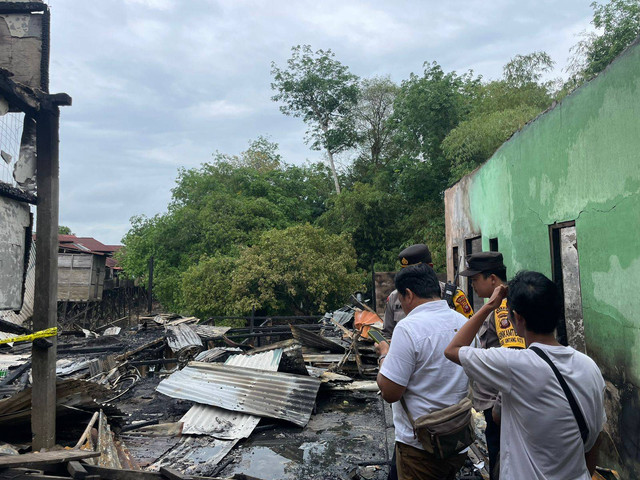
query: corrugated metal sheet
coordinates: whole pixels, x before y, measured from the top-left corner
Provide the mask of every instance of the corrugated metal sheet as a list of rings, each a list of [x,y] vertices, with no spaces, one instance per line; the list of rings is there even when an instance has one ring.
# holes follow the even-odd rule
[[[153,464],[146,469],[152,471],[157,471],[164,466],[168,466],[177,470],[186,475],[210,475],[212,470],[227,454],[239,440],[222,440],[204,436],[197,437],[193,436],[183,436],[177,445]]]
[[[226,332],[232,328],[230,327],[222,326],[200,325],[190,325],[190,328],[202,338],[210,339],[217,338],[221,338]]]
[[[0,371],[5,371],[12,367],[20,366],[26,362],[30,359],[30,355],[26,354],[22,355],[6,354],[0,354]],[[9,338],[17,335],[15,334],[6,334],[8,339]],[[0,332],[0,338],[2,338],[2,334],[6,332]]]
[[[217,407],[206,405],[196,404],[179,420],[184,423],[183,430],[183,434],[206,435],[221,439],[235,439],[248,438],[253,430],[259,423],[260,417],[239,412],[230,411]]]
[[[322,336],[304,329],[291,325],[290,326],[294,338],[304,345],[324,350],[328,350],[335,353],[345,353],[345,347]]]
[[[183,349],[191,347],[204,347],[200,338],[188,325],[179,325],[175,326],[171,326],[167,327],[166,341],[169,347],[173,352],[177,352]]]
[[[281,347],[276,349],[253,355],[232,355],[225,361],[225,365],[228,365],[242,367],[259,370],[273,371],[273,372],[277,371],[282,355],[282,351]]]
[[[208,435],[222,439],[234,439],[247,438],[260,421],[260,417],[243,413],[231,411],[208,405],[196,404],[182,418],[184,434]],[[242,355],[234,355],[228,358],[225,363],[229,365],[241,366],[271,371],[277,371],[282,354],[282,348],[250,356]]]
[[[239,348],[235,347],[215,347],[215,348],[201,352],[194,358],[195,361],[208,362],[212,362],[219,358],[229,354],[229,352],[237,353],[241,353],[243,351]]]
[[[309,377],[233,366],[192,362],[189,366],[173,374],[158,385],[157,391],[169,396],[216,406],[230,410],[286,420],[304,427],[309,420],[320,384],[319,380]]]

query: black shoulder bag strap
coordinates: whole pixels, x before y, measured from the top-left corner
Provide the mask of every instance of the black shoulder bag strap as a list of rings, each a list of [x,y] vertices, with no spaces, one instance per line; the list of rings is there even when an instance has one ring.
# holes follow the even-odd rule
[[[583,443],[586,443],[589,434],[589,430],[584,417],[574,396],[568,385],[555,365],[543,350],[534,346],[528,348],[533,351],[550,366],[559,382],[567,398],[579,428]]]

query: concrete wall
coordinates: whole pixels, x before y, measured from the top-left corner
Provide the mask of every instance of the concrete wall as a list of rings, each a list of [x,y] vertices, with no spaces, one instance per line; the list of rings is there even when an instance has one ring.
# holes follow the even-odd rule
[[[42,35],[43,29],[42,22],[43,14],[6,14],[0,16],[0,67],[8,70],[14,74],[13,80],[36,89],[41,88],[41,81]],[[0,9],[2,6],[0,1]]]
[[[28,204],[13,200],[0,196],[0,310],[20,310],[23,302],[23,292],[25,264],[26,229],[30,227],[31,220]]]
[[[489,238],[497,238],[510,276],[520,269],[538,270],[550,277],[552,272],[549,226],[558,222],[575,221],[586,348],[588,354],[597,361],[610,384],[609,399],[611,433],[629,472],[634,472],[632,478],[640,478],[640,397],[637,390],[640,385],[640,240],[640,46],[637,40],[604,72],[512,137],[481,167],[445,192],[447,248],[447,265],[450,277],[453,271],[452,248],[457,245],[463,252],[465,239],[481,235],[483,250],[489,250]]]

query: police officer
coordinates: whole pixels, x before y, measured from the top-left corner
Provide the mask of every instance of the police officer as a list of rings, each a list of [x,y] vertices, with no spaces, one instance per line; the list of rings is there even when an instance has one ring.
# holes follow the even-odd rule
[[[506,284],[506,267],[503,261],[503,255],[498,252],[489,251],[472,254],[467,257],[468,268],[458,275],[471,278],[473,288],[480,298],[489,298],[498,285]],[[500,444],[500,428],[494,419],[494,410],[499,410],[499,392],[495,389],[475,382],[473,386],[473,405],[477,412],[484,412],[486,423],[485,437],[489,456],[489,467],[491,480],[497,479],[499,470],[497,466]],[[478,333],[481,348],[505,347],[510,348],[526,348],[524,339],[517,335],[514,327],[508,319],[508,311],[506,297],[500,306],[485,319]]]
[[[383,323],[383,333],[387,338],[391,338],[394,329],[397,323],[405,317],[398,299],[398,293],[395,289],[388,297],[385,309]],[[403,249],[398,256],[402,268],[422,263],[425,263],[433,267],[431,254],[426,244],[416,244]],[[458,312],[469,318],[473,315],[473,311],[466,296],[462,290],[457,289],[452,299],[453,305]],[[442,296],[444,296],[445,283],[440,282],[441,292]]]

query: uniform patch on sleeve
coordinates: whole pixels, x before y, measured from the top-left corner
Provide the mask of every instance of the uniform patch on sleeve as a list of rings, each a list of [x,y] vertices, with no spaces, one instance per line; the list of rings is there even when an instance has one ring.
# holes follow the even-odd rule
[[[464,315],[468,318],[473,315],[473,311],[470,305],[466,296],[461,290],[457,290],[453,300],[456,307],[456,311]]]

